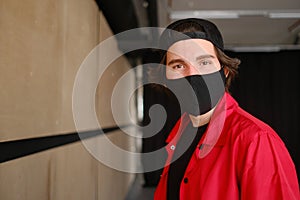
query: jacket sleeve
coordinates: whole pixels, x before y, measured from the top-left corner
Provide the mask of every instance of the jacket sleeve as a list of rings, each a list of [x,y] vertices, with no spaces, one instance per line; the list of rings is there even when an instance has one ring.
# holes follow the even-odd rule
[[[263,132],[257,135],[248,147],[245,157],[245,163],[241,181],[241,200],[270,200],[274,199],[289,200],[299,200],[299,188],[296,170],[295,171],[295,166],[282,140],[275,134]]]

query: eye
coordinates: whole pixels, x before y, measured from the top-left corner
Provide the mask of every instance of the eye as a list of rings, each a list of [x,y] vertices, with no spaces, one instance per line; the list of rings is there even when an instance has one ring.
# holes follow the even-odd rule
[[[202,60],[202,62],[201,60],[199,64],[202,66],[206,66],[212,64],[212,61],[210,60]]]
[[[182,64],[177,64],[170,67],[173,69],[176,70],[184,69],[186,67]]]

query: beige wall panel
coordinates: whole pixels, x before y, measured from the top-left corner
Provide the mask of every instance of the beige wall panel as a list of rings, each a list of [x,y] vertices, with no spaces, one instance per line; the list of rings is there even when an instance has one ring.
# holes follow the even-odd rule
[[[99,177],[99,181],[98,200],[124,200],[128,192],[130,186],[133,180],[133,175],[126,173],[117,171],[108,167],[104,165],[100,165],[99,168],[99,173],[100,171]]]
[[[125,84],[123,82],[121,92],[124,92],[118,96],[121,97],[128,93],[132,93],[135,85],[134,71],[131,68],[129,63],[125,57],[117,57],[109,66],[102,64],[107,62],[107,58],[106,54],[120,56],[123,54],[119,51],[116,40],[112,39],[113,34],[110,29],[103,15],[100,15],[100,44],[106,51],[102,53],[100,52],[99,60],[100,70],[105,70],[103,74],[102,74],[98,83],[97,92],[97,99],[98,103],[97,108],[97,112],[98,120],[101,126],[102,127],[106,127],[115,126],[116,124],[115,118],[112,113],[111,102],[112,94],[115,90],[115,84],[120,80],[122,76],[128,73],[129,77],[130,77]],[[118,108],[115,107],[119,114],[117,125],[122,125],[130,123],[135,121],[134,113],[130,119],[127,114],[132,108],[133,101],[128,105],[125,98],[120,98]],[[110,45],[108,46],[104,46],[103,43],[104,40],[108,40]]]
[[[73,199],[71,200],[92,199],[104,200],[109,199],[115,200],[124,199],[134,178],[134,174],[117,171],[111,166],[107,166],[107,163],[103,163],[103,160],[98,160],[89,153],[87,148],[80,142],[68,145],[7,162],[0,165],[0,199],[11,200],[39,200],[43,199],[58,200]],[[130,137],[120,131],[116,131],[109,134],[98,137],[98,147],[99,151],[106,151],[102,147],[103,137],[107,137],[113,144],[127,151],[135,151],[135,141],[133,137]],[[126,160],[131,167],[135,167],[136,162]],[[97,138],[88,139],[89,141],[97,140]],[[110,157],[116,157],[112,153]]]
[[[31,1],[21,2],[17,0],[7,1],[2,0],[0,8],[0,57],[0,66],[1,70],[0,79],[1,110],[0,115],[0,124],[1,140],[24,138],[56,132],[60,114],[60,102],[61,104],[60,89],[61,82],[60,80],[61,68],[58,61],[60,45],[59,39],[59,27],[57,22],[59,13],[57,1]]]
[[[7,140],[48,135],[57,133],[75,131],[72,113],[72,93],[74,80],[80,65],[91,50],[98,44],[99,36],[99,11],[95,1],[91,0],[86,1],[78,0],[52,1],[45,1],[41,2],[37,0],[22,3],[15,0],[13,1],[2,1],[0,8],[0,41],[1,45],[0,50],[1,60],[0,65],[2,73],[0,79],[1,108],[0,121],[1,140]],[[94,74],[90,74],[92,79]]]
[[[60,58],[62,70],[62,101],[61,108],[62,114],[60,124],[61,131],[69,132],[75,130],[74,126],[72,110],[72,98],[73,86],[78,69],[84,60],[98,43],[99,39],[99,10],[94,0],[66,0],[62,2],[62,13],[64,14],[62,22],[63,31],[62,42],[63,42],[62,49],[62,55]],[[95,73],[88,75],[88,81],[91,79],[98,79]]]
[[[50,165],[50,152],[46,152],[22,158],[5,163],[1,164],[0,169],[0,199],[7,200],[28,200],[49,199],[50,194],[49,191],[49,185],[50,177],[49,179]]]
[[[80,142],[73,144],[39,153],[15,160],[2,164],[0,168],[0,175],[1,179],[0,184],[0,199],[11,200],[42,200],[46,199],[53,200],[61,200],[70,199],[74,200],[91,199],[97,199],[97,173],[98,175],[97,167],[98,163],[86,150]]]
[[[110,166],[106,163],[98,165],[99,174],[98,179],[99,183],[98,192],[99,197],[98,200],[107,200],[105,199],[116,200],[125,199],[125,198],[132,183],[134,178],[134,174],[123,172],[115,169],[114,170],[115,166]],[[110,134],[102,136],[100,137],[106,137],[115,145],[120,148],[124,150],[133,152],[135,151],[134,146],[135,148],[135,141],[133,137],[129,137],[121,131],[116,131]],[[125,159],[128,158],[124,157],[119,159],[124,161],[122,162],[127,162],[132,168],[135,167],[136,163]],[[112,158],[116,158],[116,155],[114,155],[109,151],[107,151],[107,156]],[[103,139],[97,144],[101,146]]]
[[[93,158],[84,147],[81,142],[61,147],[55,150],[52,155],[50,173],[50,184],[49,186],[51,194],[50,199],[57,200],[63,200],[70,199],[74,200],[91,199],[97,199],[97,186],[98,188],[97,179],[98,174],[97,169],[98,161]]]
[[[111,30],[108,23],[105,18],[102,12],[100,10],[100,18],[99,16],[100,21],[100,25],[99,40],[101,43],[104,40],[109,38],[109,37],[113,36],[113,32]],[[115,43],[115,47],[117,47],[117,43]]]
[[[75,130],[72,114],[72,95],[73,85],[77,71],[89,52],[101,41],[112,35],[110,29],[94,0],[32,0],[28,1],[8,0],[0,0],[0,101],[0,141],[12,140],[58,134]],[[118,172],[102,164],[92,157],[83,146],[81,142],[68,145],[7,162],[0,165],[0,199],[10,200],[73,199],[121,199],[126,195],[129,185],[132,181],[133,175],[128,173]],[[113,92],[113,84],[131,67],[124,57],[118,59],[110,66],[99,83],[96,96],[96,109],[102,127],[116,125],[110,110],[110,98],[106,98]],[[115,143],[126,149],[133,150],[135,146],[133,138],[117,132],[108,135],[110,139]],[[130,73],[132,77],[124,86],[124,92],[131,90],[134,84],[134,74]],[[127,123],[129,119],[125,115],[121,117],[123,122]],[[121,109],[129,109],[126,104],[120,109],[120,113],[125,112]],[[90,74],[90,79],[97,79],[96,74]],[[117,52],[117,44],[111,47]],[[134,168],[135,162],[129,162]],[[105,151],[100,145],[99,150]]]
[[[124,96],[128,95],[134,91],[134,72],[129,67],[128,61],[124,57],[120,57],[107,67],[105,71],[101,77],[97,89],[97,102],[98,100],[97,110],[98,120],[102,128],[103,127],[108,127],[117,125],[125,125],[134,122],[135,117],[133,113],[131,117],[126,113],[131,113],[132,107],[133,102],[134,104],[134,97],[132,97],[128,103],[128,99]],[[122,80],[122,76],[130,77],[121,84],[117,82]],[[112,107],[114,107],[114,114],[118,116],[113,116]],[[116,93],[116,91],[118,95],[112,96],[113,92]],[[121,87],[118,89],[115,87]],[[118,86],[115,84],[119,84]]]

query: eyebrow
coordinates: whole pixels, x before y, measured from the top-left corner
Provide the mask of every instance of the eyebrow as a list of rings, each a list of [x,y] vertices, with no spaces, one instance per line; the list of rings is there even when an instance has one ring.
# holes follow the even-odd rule
[[[206,55],[201,55],[197,57],[196,56],[196,61],[197,61],[207,58],[215,58],[215,56],[208,54],[204,54]],[[175,63],[177,63],[186,62],[182,59],[175,59],[171,60],[171,61],[167,63],[167,65],[171,65]]]
[[[216,57],[210,54],[205,54],[207,55],[201,55],[196,58],[197,61],[200,60],[207,58],[214,58]]]
[[[180,63],[185,61],[182,59],[174,59],[172,60],[171,61],[167,63],[167,65],[171,65],[175,63]]]

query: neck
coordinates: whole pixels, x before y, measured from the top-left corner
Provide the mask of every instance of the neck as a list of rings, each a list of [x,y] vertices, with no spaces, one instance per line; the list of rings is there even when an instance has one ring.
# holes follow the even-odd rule
[[[210,121],[210,119],[215,108],[212,109],[206,113],[201,115],[195,116],[190,114],[189,116],[191,120],[193,127],[198,127],[202,126],[206,124]]]

